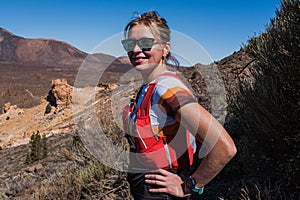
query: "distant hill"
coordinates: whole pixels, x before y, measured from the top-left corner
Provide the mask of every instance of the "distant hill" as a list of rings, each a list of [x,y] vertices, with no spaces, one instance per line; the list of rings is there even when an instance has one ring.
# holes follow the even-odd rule
[[[59,41],[52,39],[29,39],[17,36],[10,32],[0,27],[0,62],[4,62],[20,64],[33,65],[39,65],[60,67],[69,66],[79,66],[83,60],[88,54],[76,48],[65,42]]]

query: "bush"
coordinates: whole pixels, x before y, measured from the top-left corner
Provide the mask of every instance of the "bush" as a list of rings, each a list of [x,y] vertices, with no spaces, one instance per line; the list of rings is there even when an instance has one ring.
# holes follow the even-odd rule
[[[41,138],[39,131],[36,131],[38,132],[32,134],[30,142],[29,141],[30,147],[30,151],[27,155],[25,163],[28,164],[41,160],[47,157],[48,156],[48,152],[47,139],[45,135],[44,134]]]
[[[271,199],[277,199],[278,191],[280,188],[280,195],[285,194],[285,199],[294,199],[297,195],[295,190],[299,174],[299,155],[300,103],[300,45],[300,5],[299,0],[282,0],[280,9],[276,10],[276,15],[266,27],[266,31],[257,36],[250,39],[245,47],[245,51],[254,59],[251,62],[237,77],[235,84],[230,88],[229,95],[234,97],[232,102],[230,102],[230,109],[238,117],[240,126],[243,130],[239,137],[239,141],[244,141],[243,145],[237,144],[240,148],[244,148],[245,151],[239,151],[238,157],[242,162],[241,172],[245,177],[255,176],[258,184],[264,185],[264,180],[270,180],[270,191],[267,196]],[[253,184],[252,191],[249,185],[247,187],[250,193],[257,191]]]
[[[280,9],[276,11],[276,17],[272,19],[270,25],[266,26],[266,33],[261,33],[260,35],[249,40],[246,50],[255,60],[249,69],[251,75],[256,82],[250,86],[249,78],[239,79],[239,95],[235,103],[235,108],[245,119],[250,120],[250,124],[255,125],[255,130],[261,130],[263,134],[259,133],[260,137],[265,136],[264,139],[268,139],[275,136],[279,140],[283,139],[281,134],[288,135],[294,135],[300,124],[299,118],[300,110],[299,106],[300,96],[300,64],[300,34],[300,6],[298,0],[283,0]]]
[[[45,110],[45,114],[47,114],[51,112],[51,105],[52,104],[48,103]]]
[[[73,135],[72,146],[77,147],[83,144],[83,143],[80,136],[76,130],[74,137]]]

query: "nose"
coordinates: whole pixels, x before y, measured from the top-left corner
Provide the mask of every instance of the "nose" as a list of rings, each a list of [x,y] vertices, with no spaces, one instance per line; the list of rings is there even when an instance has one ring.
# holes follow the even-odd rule
[[[136,43],[134,47],[133,52],[141,52],[142,51],[140,47],[139,47],[137,43]]]

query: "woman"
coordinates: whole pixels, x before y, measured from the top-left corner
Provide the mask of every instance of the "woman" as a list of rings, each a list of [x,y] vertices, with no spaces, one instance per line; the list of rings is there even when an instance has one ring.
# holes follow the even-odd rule
[[[128,140],[131,146],[130,161],[130,172],[128,176],[131,192],[135,199],[179,199],[194,195],[202,194],[204,186],[212,180],[236,153],[236,149],[234,143],[229,135],[219,122],[196,101],[192,93],[176,74],[167,64],[170,59],[174,64],[179,64],[170,53],[170,30],[165,19],[161,18],[157,12],[148,12],[132,20],[125,28],[125,38],[122,43],[134,68],[141,73],[144,82],[139,91],[136,100],[124,110],[123,121]],[[196,165],[193,156],[196,150],[195,137],[200,144],[208,150],[200,165]]]

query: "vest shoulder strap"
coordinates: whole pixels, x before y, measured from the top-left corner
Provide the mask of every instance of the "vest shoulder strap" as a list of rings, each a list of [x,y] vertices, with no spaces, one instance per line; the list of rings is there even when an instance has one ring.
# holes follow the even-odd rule
[[[146,116],[149,115],[149,114],[151,103],[152,96],[155,90],[155,87],[157,83],[155,82],[151,83],[150,83],[146,93],[143,99],[139,109],[138,110],[137,115],[138,117],[142,116]]]

